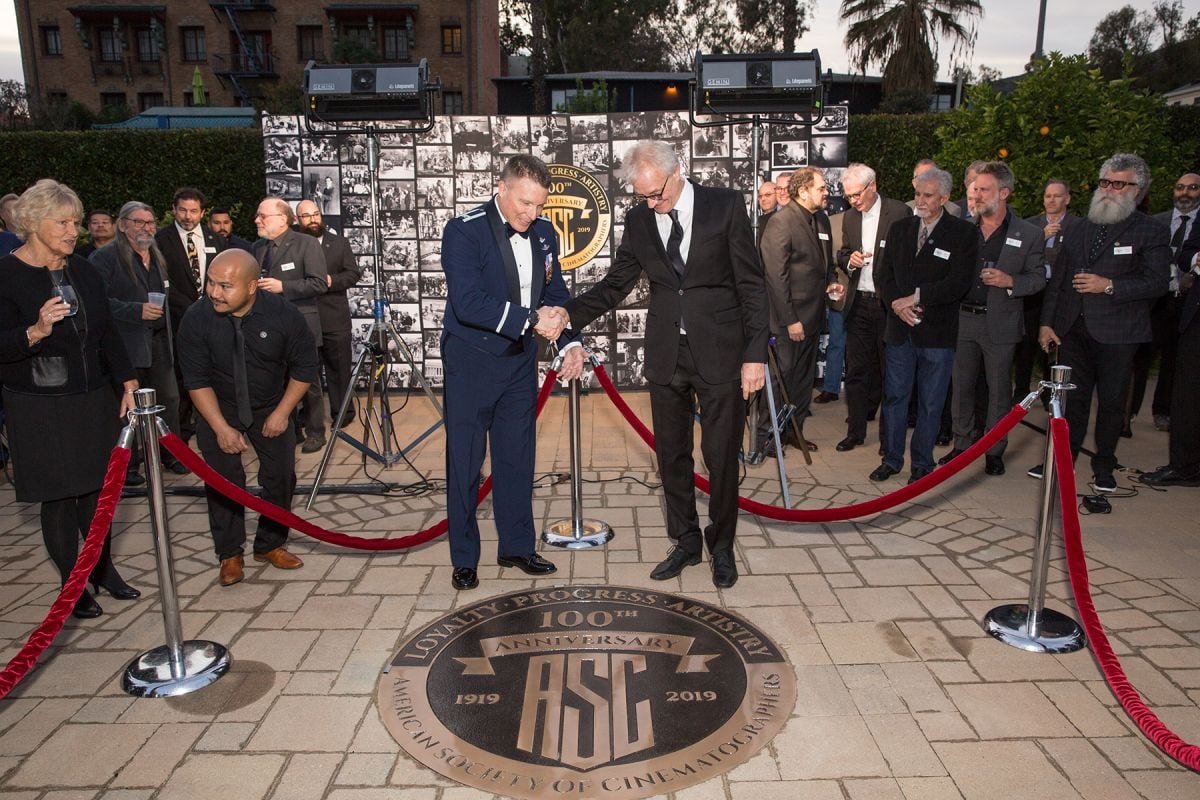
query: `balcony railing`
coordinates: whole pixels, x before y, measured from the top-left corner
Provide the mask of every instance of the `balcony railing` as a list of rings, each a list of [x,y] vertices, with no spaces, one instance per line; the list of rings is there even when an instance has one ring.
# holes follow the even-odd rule
[[[230,53],[210,54],[214,68],[215,74],[243,77],[278,77],[275,64],[276,59],[273,53],[250,52],[246,53]]]

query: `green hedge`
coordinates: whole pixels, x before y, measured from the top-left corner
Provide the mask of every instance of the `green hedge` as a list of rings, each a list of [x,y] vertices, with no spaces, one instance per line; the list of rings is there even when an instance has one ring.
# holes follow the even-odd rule
[[[878,189],[886,196],[905,201],[912,199],[911,175],[914,164],[921,159],[934,157],[941,144],[934,133],[944,119],[944,114],[929,113],[917,115],[899,115],[879,114],[851,116],[848,131],[848,155],[851,162],[859,162],[869,165],[876,171]],[[957,198],[960,193],[957,180],[951,198]]]
[[[161,219],[169,218],[172,193],[181,186],[192,186],[202,191],[211,203],[232,207],[237,233],[253,239],[252,214],[262,196],[265,184],[262,138],[259,129],[207,130],[122,130],[62,132],[0,132],[0,193],[23,190],[40,178],[51,177],[75,189],[86,209],[103,208],[116,212],[122,203],[135,199],[150,204]]]

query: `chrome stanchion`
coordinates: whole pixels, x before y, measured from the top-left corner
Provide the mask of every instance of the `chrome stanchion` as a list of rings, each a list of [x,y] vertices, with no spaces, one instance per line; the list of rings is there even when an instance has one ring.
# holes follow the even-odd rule
[[[542,532],[542,540],[548,545],[572,549],[579,549],[602,546],[613,538],[614,532],[607,523],[599,520],[583,518],[582,448],[580,414],[580,381],[577,377],[569,383],[569,423],[571,454],[571,518],[553,522]],[[555,370],[560,369],[562,358],[561,353],[552,364]],[[593,367],[599,366],[596,359],[591,357]]]
[[[1031,652],[1046,653],[1064,653],[1077,651],[1085,646],[1084,634],[1077,622],[1064,614],[1044,607],[1046,585],[1056,503],[1057,485],[1052,434],[1048,424],[1044,455],[1040,515],[1034,554],[1028,603],[1003,605],[989,611],[984,620],[984,628],[993,637],[1012,646]],[[1070,382],[1071,370],[1070,366],[1056,365],[1051,368],[1051,381],[1042,381],[1040,386],[1051,390],[1051,414],[1053,418],[1062,418],[1065,391],[1076,388]],[[1025,401],[1031,404],[1037,395],[1032,393]]]
[[[131,413],[131,427],[138,431],[145,461],[151,524],[154,535],[162,612],[167,643],[141,654],[128,665],[122,678],[122,688],[126,693],[143,697],[166,697],[186,694],[211,684],[228,671],[232,660],[227,648],[218,643],[200,640],[183,640],[179,606],[171,552],[158,439],[168,430],[157,414],[165,407],[156,404],[156,392],[152,389],[140,389],[135,392],[135,408]]]

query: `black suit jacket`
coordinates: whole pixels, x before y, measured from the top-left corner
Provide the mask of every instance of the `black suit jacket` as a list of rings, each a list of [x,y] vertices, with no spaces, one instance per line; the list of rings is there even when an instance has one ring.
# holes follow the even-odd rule
[[[173,327],[177,329],[179,323],[188,307],[204,294],[202,286],[198,291],[194,284],[185,248],[180,238],[176,225],[172,223],[157,231],[154,238],[166,261],[166,271],[170,286],[168,290],[168,302],[173,322]],[[206,263],[210,263],[217,254],[229,247],[225,239],[203,225],[199,225],[195,230],[202,235],[206,258]]]
[[[772,215],[761,239],[760,248],[768,299],[770,327],[777,334],[786,335],[788,326],[798,322],[802,323],[806,337],[819,335],[824,318],[830,236],[829,221],[822,211],[811,216],[794,200]]]
[[[152,336],[155,331],[170,324],[170,307],[165,316],[152,322],[142,319],[143,304],[148,302],[149,280],[145,267],[139,262],[132,264],[125,263],[115,240],[94,251],[88,259],[103,280],[108,297],[112,320],[120,334],[128,355],[135,368],[145,369],[152,365]],[[165,271],[151,250],[151,267],[157,270],[165,282],[166,276]]]
[[[638,204],[626,215],[624,236],[607,276],[589,291],[566,303],[573,328],[578,331],[602,314],[617,307],[644,272],[652,288],[645,335],[647,380],[660,385],[670,383],[677,364],[680,323],[685,325],[700,376],[710,384],[738,380],[742,363],[764,363],[767,357],[768,315],[763,279],[742,194],[735,191],[693,184],[695,199],[688,263],[681,279],[673,269],[656,225],[655,214],[646,204]]]
[[[910,340],[915,347],[954,348],[956,344],[960,302],[969,289],[977,270],[979,239],[978,228],[972,224],[944,211],[919,253],[916,248],[921,219],[914,215],[893,224],[888,232],[882,260],[876,260],[875,282],[888,313],[885,331],[885,343],[900,344]],[[892,301],[912,294],[920,288],[920,303],[924,308],[923,321],[915,326],[906,325],[890,308]]]
[[[1053,270],[1066,235],[1072,228],[1082,222],[1081,218],[1067,211],[1061,222],[1061,229],[1059,233],[1054,239],[1053,245],[1045,247],[1045,261]],[[1043,241],[1045,241],[1044,231],[1047,221],[1045,213],[1030,217],[1026,220],[1043,230]]]
[[[990,338],[994,343],[1016,344],[1025,336],[1024,298],[1041,292],[1046,284],[1044,249],[1044,231],[1039,227],[1012,214],[995,267],[1013,277],[1013,286],[1009,289],[987,286],[987,305],[986,324]]]
[[[274,240],[276,249],[267,277],[280,279],[283,285],[282,296],[297,306],[302,312],[315,341],[319,343],[321,339],[321,326],[317,302],[317,298],[325,293],[327,271],[324,254],[321,245],[314,237],[288,229]],[[256,241],[253,246],[253,254],[259,265],[263,263],[270,241],[264,238]]]
[[[348,242],[345,238],[327,230],[320,240],[330,280],[326,292],[318,297],[318,308],[322,332],[349,331],[352,327],[346,291],[359,283],[363,273]]]
[[[1082,314],[1089,333],[1096,341],[1107,344],[1134,344],[1151,341],[1151,310],[1154,300],[1167,292],[1170,279],[1170,246],[1167,226],[1142,212],[1134,211],[1124,222],[1108,226],[1106,239],[1097,257],[1093,261],[1090,252],[1098,227],[1087,219],[1068,232],[1044,296],[1041,324],[1050,326],[1061,339]],[[1113,280],[1113,294],[1092,293],[1080,294],[1073,289],[1070,278],[1079,271],[1092,273]]]
[[[1192,260],[1200,250],[1200,224],[1193,223],[1191,230],[1188,236],[1180,250],[1177,257],[1176,263],[1180,271],[1184,273],[1188,272],[1192,267]]]
[[[861,270],[850,270],[849,265],[850,255],[856,251],[871,252],[873,265],[876,271],[881,261],[886,245],[889,230],[894,223],[912,216],[912,211],[905,203],[879,195],[876,201],[881,204],[879,222],[875,242],[863,243],[862,238],[862,213],[852,207],[842,215],[842,243],[836,255],[838,265],[847,271],[850,278],[843,310],[847,315],[852,312]]]

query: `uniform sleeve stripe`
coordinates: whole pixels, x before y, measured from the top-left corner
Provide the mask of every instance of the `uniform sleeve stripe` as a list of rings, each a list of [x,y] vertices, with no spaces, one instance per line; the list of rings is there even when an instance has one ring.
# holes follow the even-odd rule
[[[504,311],[495,330],[498,334],[502,331],[510,309],[511,303],[510,301],[506,301]]]

